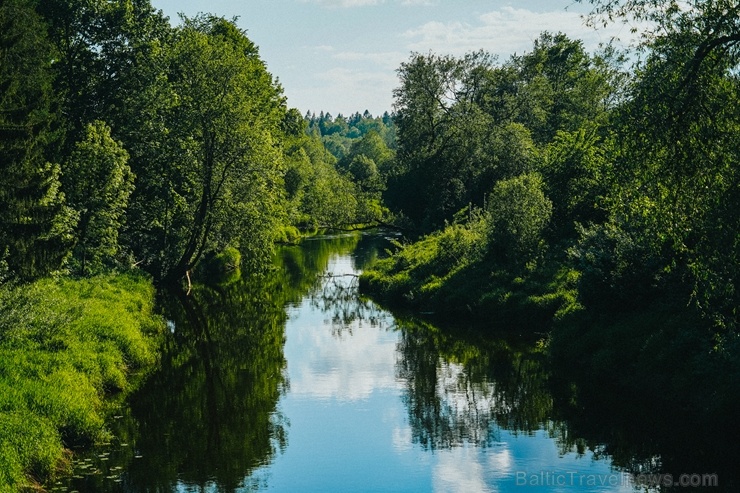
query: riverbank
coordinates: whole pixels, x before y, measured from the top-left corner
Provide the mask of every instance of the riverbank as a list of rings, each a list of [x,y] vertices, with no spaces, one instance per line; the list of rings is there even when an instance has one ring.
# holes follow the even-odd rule
[[[470,224],[453,224],[405,246],[397,242],[394,254],[377,262],[360,276],[360,290],[387,306],[396,309],[410,309],[433,315],[435,319],[446,321],[465,319],[501,329],[511,327],[539,332],[549,329],[553,320],[579,308],[577,294],[578,273],[556,260],[543,258],[522,268],[512,269],[493,258],[487,250],[485,221],[481,220]]]
[[[583,282],[582,274],[568,262],[551,255],[543,255],[517,271],[503,267],[484,249],[484,233],[474,225],[453,224],[414,243],[398,247],[394,255],[379,261],[360,277],[361,291],[389,307],[416,310],[438,320],[468,321],[487,333],[509,330],[539,336],[559,379],[568,388],[572,383],[581,395],[597,395],[607,386],[614,395],[636,395],[660,408],[670,408],[687,423],[698,421],[730,423],[740,410],[740,336],[729,330],[720,331],[694,304],[686,304],[690,294],[678,276],[654,287],[642,286],[642,292],[616,293]]]
[[[0,491],[16,491],[35,487],[69,468],[70,448],[107,440],[104,417],[112,401],[133,389],[136,375],[157,363],[156,335],[162,331],[163,323],[153,312],[155,293],[151,280],[140,274],[110,274],[87,279],[47,278],[25,286],[0,288]]]

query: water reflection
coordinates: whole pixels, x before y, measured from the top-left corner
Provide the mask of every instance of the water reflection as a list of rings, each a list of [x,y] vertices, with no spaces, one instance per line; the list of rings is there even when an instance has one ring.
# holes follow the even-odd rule
[[[397,322],[401,330],[399,350],[402,356],[398,365],[398,374],[406,383],[405,401],[415,442],[428,449],[451,448],[468,443],[478,446],[489,446],[500,440],[496,431],[502,428],[515,432],[529,432],[540,429],[548,420],[552,410],[552,400],[547,387],[547,373],[544,367],[544,355],[532,345],[521,343],[518,348],[503,340],[471,341],[445,333],[425,322],[411,320]]]
[[[286,445],[285,418],[277,412],[277,402],[288,386],[284,376],[285,361],[283,351],[285,313],[280,299],[267,296],[262,286],[243,281],[226,286],[216,287],[197,286],[188,297],[181,293],[171,294],[164,302],[176,329],[165,349],[160,370],[152,376],[133,401],[131,409],[139,422],[139,436],[136,446],[143,459],[133,463],[127,476],[128,487],[137,491],[151,490],[164,491],[178,483],[202,486],[212,483],[220,489],[232,490],[240,486],[253,469],[267,462]]]
[[[278,408],[278,401],[290,387],[286,374],[286,361],[283,350],[287,315],[285,307],[320,289],[322,275],[331,256],[352,251],[358,243],[358,236],[339,236],[321,241],[307,241],[304,247],[281,249],[276,256],[274,269],[256,278],[244,278],[231,284],[214,286],[198,284],[188,296],[180,291],[163,295],[162,305],[176,328],[167,343],[160,368],[133,399],[132,410],[138,421],[139,437],[135,445],[143,460],[133,462],[126,476],[126,489],[137,491],[168,491],[176,485],[181,489],[186,486],[209,487],[230,491],[242,487],[258,487],[262,482],[250,479],[255,469],[271,462],[279,451],[285,450],[288,442],[288,419]]]
[[[290,337],[285,349],[287,357],[291,363],[291,394],[324,400],[333,399],[348,401],[368,398],[376,389],[397,388],[394,372],[396,349],[396,335],[385,330],[392,322],[392,317],[373,303],[358,296],[357,256],[335,254],[330,257],[318,284],[305,297],[302,304],[289,311],[291,320],[289,325]],[[354,245],[353,251],[377,251],[378,238],[364,237]]]
[[[175,331],[166,339],[161,364],[114,423],[115,443],[90,460],[97,465],[77,468],[81,476],[93,467],[100,472],[67,483],[79,491],[475,491],[521,491],[520,474],[579,472],[578,478],[618,479],[618,484],[553,488],[553,484],[528,483],[527,491],[634,491],[619,472],[667,472],[666,467],[688,466],[675,461],[681,448],[664,448],[651,441],[648,428],[641,437],[633,428],[641,409],[626,396],[598,403],[569,386],[555,386],[545,353],[532,341],[469,331],[442,330],[414,317],[394,317],[357,293],[356,273],[384,251],[385,244],[375,236],[340,235],[281,249],[276,256],[274,271],[222,286],[197,285],[189,297],[177,292],[161,300]],[[691,431],[683,428],[676,442],[693,437]]]

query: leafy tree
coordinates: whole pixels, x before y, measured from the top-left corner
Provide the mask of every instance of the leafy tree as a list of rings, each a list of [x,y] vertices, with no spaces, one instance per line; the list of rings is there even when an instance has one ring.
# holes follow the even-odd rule
[[[118,235],[133,187],[134,177],[127,163],[129,156],[119,143],[111,138],[110,129],[104,122],[97,121],[87,126],[85,140],[77,143],[65,167],[64,186],[68,203],[79,215],[79,221],[75,232],[76,244],[74,251],[74,257],[80,273],[84,275],[99,269],[119,253]]]
[[[285,145],[286,170],[284,180],[287,197],[288,222],[293,225],[306,228],[340,226],[358,221],[358,196],[357,189],[348,176],[339,172],[336,166],[336,159],[319,137],[302,131],[298,134],[286,136]]]
[[[576,224],[603,223],[607,218],[607,196],[609,192],[610,168],[608,161],[609,146],[599,136],[597,127],[593,125],[590,129],[585,127],[573,132],[559,131],[545,149],[545,159],[541,168],[548,197],[553,201],[552,231],[550,236],[559,241],[573,241]]]
[[[303,200],[301,206],[306,218],[310,220],[309,226],[320,226],[324,227],[345,225],[356,222],[357,199],[353,183],[349,180],[337,173],[335,168],[319,162],[313,169],[312,175],[305,189]]]
[[[142,47],[166,40],[171,29],[166,18],[152,7],[149,0],[49,0],[38,3],[37,9],[49,25],[49,36],[58,56],[54,64],[56,79],[55,89],[61,100],[65,115],[65,127],[73,134],[64,152],[70,152],[75,142],[83,139],[86,132],[86,126],[96,120],[113,122],[123,106],[126,93],[123,86],[130,84]]]
[[[535,173],[530,173],[498,182],[492,191],[488,208],[490,216],[489,247],[494,256],[514,264],[524,265],[538,253],[542,242],[542,234],[550,219],[552,212],[552,203],[543,192],[544,184],[541,176]]]
[[[613,221],[625,229],[637,227],[653,258],[661,259],[653,276],[669,273],[679,279],[689,279],[693,287],[691,297],[719,327],[738,327],[738,290],[733,272],[738,269],[737,221],[735,214],[728,214],[727,204],[736,203],[738,184],[737,174],[739,126],[737,69],[740,64],[740,24],[737,4],[696,0],[682,4],[670,1],[596,2],[594,15],[650,20],[658,28],[644,34],[642,47],[647,51],[644,62],[638,66],[629,99],[620,112],[619,186],[613,197]]]
[[[369,193],[379,200],[380,194],[385,188],[385,179],[391,167],[394,155],[377,132],[373,130],[363,136],[352,144],[348,154],[338,163],[338,167],[351,175],[360,192]]]
[[[535,141],[541,144],[549,142],[554,138],[557,131],[576,131],[587,123],[596,122],[605,114],[612,90],[610,72],[611,68],[598,58],[594,59],[585,52],[582,42],[570,39],[562,33],[553,34],[544,31],[535,42],[532,51],[520,57],[514,56],[510,63],[515,66],[520,82],[516,87],[518,100],[525,100],[525,110],[514,118],[529,128]]]
[[[147,65],[154,78],[136,103],[147,117],[135,135],[135,153],[131,163],[138,180],[129,215],[129,237],[137,259],[158,277],[176,279],[194,266],[205,252],[238,245],[248,259],[262,258],[269,246],[275,221],[280,219],[279,191],[282,160],[276,145],[286,114],[281,89],[275,84],[258,55],[257,47],[230,20],[209,16],[202,16],[192,19],[185,18],[173,41],[162,49],[154,46],[147,55],[160,62]],[[143,132],[154,125],[153,132]]]
[[[471,175],[486,157],[480,152],[481,144],[494,122],[475,103],[483,86],[484,75],[490,70],[492,58],[481,51],[458,59],[448,56],[414,54],[409,62],[403,63],[399,70],[401,85],[394,93],[396,98],[396,120],[398,135],[398,161],[394,176],[390,179],[387,199],[392,206],[401,211],[417,224],[423,224],[427,230],[439,225],[471,201]],[[483,196],[475,202],[482,203]]]

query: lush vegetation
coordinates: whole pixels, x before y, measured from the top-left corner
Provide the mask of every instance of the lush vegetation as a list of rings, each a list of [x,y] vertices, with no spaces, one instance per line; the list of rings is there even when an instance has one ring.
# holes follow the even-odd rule
[[[297,110],[288,107],[280,86],[267,71],[256,47],[234,21],[210,15],[182,19],[176,28],[146,1],[62,1],[11,0],[0,6],[0,49],[4,62],[0,68],[0,160],[3,170],[0,186],[0,259],[5,277],[26,281],[60,270],[84,276],[115,267],[136,264],[159,280],[178,281],[204,257],[232,247],[241,251],[243,261],[253,266],[267,263],[273,242],[296,238],[296,228],[326,227],[373,221],[385,214],[378,197],[383,185],[378,169],[390,152],[385,141],[376,142],[378,134],[390,139],[390,116],[378,120],[368,114],[352,119],[346,133],[333,132],[327,137],[344,138],[349,161],[340,167],[336,157],[326,150],[313,126],[338,125],[343,118],[304,119]],[[376,155],[360,150],[377,144]],[[362,183],[356,186],[353,176],[362,176]]]
[[[154,290],[149,279],[140,274],[100,276],[84,280],[44,279],[22,287],[4,287],[0,289],[0,491],[16,491],[36,480],[41,481],[69,466],[67,448],[105,440],[106,397],[114,393],[123,395],[132,388],[136,370],[149,368],[156,360],[156,335],[161,332],[162,321],[153,314]]]
[[[296,241],[302,228],[339,227],[384,219],[388,213],[379,200],[385,183],[381,171],[391,156],[390,116],[378,120],[367,114],[352,120],[353,133],[341,133],[348,148],[343,162],[327,150],[308,119],[288,106],[281,87],[267,70],[258,49],[233,20],[206,14],[182,19],[176,27],[146,0],[43,0],[10,0],[0,3],[0,273],[1,328],[0,489],[24,483],[24,473],[42,479],[52,473],[62,457],[62,448],[98,440],[102,432],[102,398],[106,391],[128,388],[127,370],[150,365],[154,357],[146,336],[153,284],[177,284],[192,275],[237,282],[242,265],[254,271],[270,264],[274,243]],[[147,272],[147,278],[124,275],[134,268]]]
[[[227,282],[219,290],[194,292],[206,306],[240,280],[239,266],[255,270],[269,263],[274,243],[295,241],[301,230],[396,221],[414,239],[362,276],[362,287],[387,303],[549,333],[543,340],[556,365],[606,380],[615,366],[624,370],[616,383],[624,388],[648,374],[645,394],[685,395],[688,388],[703,390],[676,404],[724,418],[738,413],[739,355],[740,187],[737,162],[740,145],[740,7],[733,2],[698,0],[593,0],[592,22],[637,21],[650,26],[633,54],[607,47],[594,54],[563,34],[543,33],[529,52],[499,62],[483,51],[461,57],[416,53],[400,67],[394,114],[304,115],[291,108],[252,42],[233,20],[211,15],[183,18],[176,28],[146,0],[4,0],[0,8],[0,279],[0,488],[51,474],[63,458],[62,448],[102,438],[103,394],[129,388],[129,371],[152,363],[151,283],[140,275],[110,274],[140,268],[159,284],[176,283],[191,274]],[[272,305],[264,336],[279,345],[280,318]],[[184,370],[208,356],[195,352],[171,363]],[[272,410],[280,389],[264,389],[264,409]],[[214,350],[230,358],[228,336]],[[278,369],[280,357],[261,355]],[[221,320],[223,327],[243,322]]]
[[[413,244],[397,244],[397,251],[361,277],[363,289],[390,304],[410,306],[444,317],[466,315],[493,325],[525,328],[542,333],[555,363],[575,374],[618,383],[617,389],[632,388],[637,380],[645,383],[646,397],[665,394],[664,403],[725,419],[737,413],[738,326],[740,247],[738,151],[740,140],[739,7],[732,2],[594,1],[593,23],[635,19],[650,22],[636,53],[620,53],[610,47],[589,55],[580,42],[559,34],[543,33],[530,51],[499,64],[483,51],[460,57],[416,53],[399,68],[400,85],[396,91],[397,154],[384,197],[393,212],[408,219],[421,235]]]
[[[370,224],[390,221],[390,214],[381,199],[395,154],[395,128],[392,117],[387,113],[380,117],[373,117],[367,110],[363,115],[356,113],[347,118],[340,114],[335,119],[330,113],[308,114],[304,117],[306,132],[313,144],[323,150],[326,161],[330,164],[327,177],[340,175],[332,180],[314,180],[303,187],[302,193],[303,215],[293,222],[303,225],[315,226],[347,225],[353,223]],[[286,184],[292,195],[296,189],[295,180],[311,174],[310,167],[301,166],[288,169]],[[350,202],[354,207],[342,206]]]

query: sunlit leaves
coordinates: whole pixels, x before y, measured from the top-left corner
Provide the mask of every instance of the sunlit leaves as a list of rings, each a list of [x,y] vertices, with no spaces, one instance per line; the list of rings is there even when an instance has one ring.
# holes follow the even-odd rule
[[[75,260],[82,275],[100,268],[105,260],[110,262],[119,251],[118,236],[122,221],[133,187],[134,177],[128,165],[128,153],[110,135],[110,128],[103,122],[97,121],[87,127],[84,140],[77,143],[65,167],[64,183],[69,205],[79,213],[79,220],[76,231]]]

